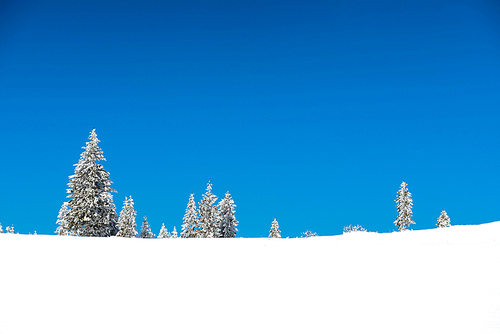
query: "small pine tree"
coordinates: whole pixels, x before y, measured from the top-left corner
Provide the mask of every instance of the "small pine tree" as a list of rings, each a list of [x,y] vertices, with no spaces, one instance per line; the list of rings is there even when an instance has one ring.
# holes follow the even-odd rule
[[[0,234],[4,233],[1,223],[0,224]]]
[[[197,237],[198,231],[199,220],[196,205],[194,198],[194,194],[191,193],[183,220],[181,231],[181,238],[193,238]]]
[[[269,233],[269,238],[281,238],[281,231],[279,230],[279,226],[278,222],[275,217],[274,219]]]
[[[115,235],[118,237],[135,238],[138,234],[136,221],[136,217],[137,213],[134,207],[134,203],[131,195],[130,198],[125,197],[125,199],[122,210],[120,213],[120,216],[118,220],[118,233]]]
[[[111,192],[116,192],[111,186],[112,182],[110,181],[109,174],[102,165],[96,161],[105,160],[102,150],[98,145],[99,141],[94,128],[89,136],[89,140],[86,144],[78,162],[75,166],[75,174],[70,176],[69,188],[67,191],[71,199],[68,203],[70,209],[67,215],[68,228],[75,234],[79,232],[82,236],[99,237],[108,237],[117,234],[117,217],[116,210]]]
[[[158,235],[157,238],[162,239],[166,238],[170,238],[171,236],[167,229],[167,227],[166,229],[163,222],[162,225],[162,226]]]
[[[217,217],[218,231],[218,236],[221,238],[234,238],[238,229],[235,227],[239,224],[234,215],[235,211],[235,207],[234,202],[229,192],[227,192],[224,199],[221,200],[218,207]]]
[[[399,232],[405,230],[411,225],[416,223],[412,219],[412,202],[411,194],[407,188],[407,184],[403,181],[397,194],[396,202],[396,206],[398,214],[396,221],[394,223],[398,228]]]
[[[67,216],[69,210],[68,206],[68,202],[64,202],[61,207],[59,211],[56,223],[58,226],[55,232],[57,235],[64,236],[70,235],[70,231],[68,227]]]
[[[155,235],[152,232],[149,223],[147,219],[147,216],[144,216],[144,219],[142,223],[141,231],[139,235],[139,238],[154,238]]]
[[[451,226],[450,219],[445,210],[442,210],[441,214],[438,219],[438,223],[436,224],[438,227],[439,228],[447,227]]]
[[[198,208],[199,214],[199,223],[200,229],[198,233],[198,237],[211,238],[217,237],[217,231],[218,227],[216,223],[217,206],[216,202],[218,197],[212,193],[212,185],[210,181],[208,183],[206,192],[202,195],[202,199],[199,204]]]
[[[169,237],[174,238],[178,238],[178,233],[175,226],[174,225],[172,232],[171,231],[171,236]]]

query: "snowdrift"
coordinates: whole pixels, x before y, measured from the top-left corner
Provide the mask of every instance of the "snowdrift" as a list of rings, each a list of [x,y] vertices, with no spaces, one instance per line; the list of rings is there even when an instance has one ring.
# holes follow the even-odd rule
[[[24,333],[248,333],[500,333],[500,222],[488,224],[383,234],[358,232],[337,236],[296,239],[164,239],[85,238],[33,235],[0,234],[0,334]]]

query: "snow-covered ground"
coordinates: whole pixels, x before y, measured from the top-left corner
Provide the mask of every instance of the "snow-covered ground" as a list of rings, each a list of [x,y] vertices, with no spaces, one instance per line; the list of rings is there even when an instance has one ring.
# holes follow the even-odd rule
[[[450,228],[385,234],[358,232],[344,235],[301,239],[163,239],[81,238],[35,235],[0,234],[0,333],[231,333],[500,333],[500,222],[474,226],[454,226]]]

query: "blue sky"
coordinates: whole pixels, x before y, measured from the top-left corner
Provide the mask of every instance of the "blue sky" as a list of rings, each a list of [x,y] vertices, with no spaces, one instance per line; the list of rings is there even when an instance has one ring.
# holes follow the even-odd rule
[[[474,224],[500,220],[499,199],[500,45],[500,5],[495,1],[269,1],[9,1],[0,3],[0,131],[2,160],[0,166],[0,222],[22,233],[53,234],[58,210],[66,198],[67,183],[90,132],[95,127],[107,161],[103,163],[117,191],[113,198],[119,213],[126,195],[134,197],[138,225],[146,214],[156,234],[164,221],[167,228],[180,227],[191,190],[199,202],[209,179],[219,199],[229,190],[237,206],[240,237],[267,236],[273,217],[278,218],[283,236],[295,237],[307,229],[322,235],[340,234],[347,224],[359,224],[371,231],[394,231],[396,193],[404,179],[414,199],[414,229],[434,228],[441,210],[446,209],[453,224]]]

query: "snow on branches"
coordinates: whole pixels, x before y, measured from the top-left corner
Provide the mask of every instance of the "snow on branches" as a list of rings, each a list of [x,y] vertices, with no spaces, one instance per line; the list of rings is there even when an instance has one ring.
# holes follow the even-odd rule
[[[199,219],[193,193],[191,193],[187,206],[185,214],[183,218],[183,223],[181,229],[181,238],[193,238],[197,237],[199,226]]]
[[[218,228],[218,237],[223,238],[234,238],[236,235],[238,222],[235,217],[235,205],[233,200],[229,192],[227,192],[224,199],[221,200],[218,206],[217,216]]]
[[[440,228],[447,227],[451,226],[450,221],[450,219],[445,210],[442,210],[441,214],[438,219],[438,223],[436,225]]]
[[[70,209],[67,215],[68,229],[74,234],[79,232],[81,236],[100,237],[108,237],[117,234],[117,217],[116,210],[111,192],[116,192],[111,186],[112,182],[110,181],[109,174],[98,161],[105,160],[102,150],[98,145],[99,141],[94,128],[89,136],[89,140],[86,144],[78,162],[75,166],[74,175],[70,176],[69,188],[67,191],[71,199],[68,203]]]
[[[68,202],[64,202],[61,207],[57,218],[56,224],[59,225],[56,230],[55,232],[56,234],[61,236],[74,235],[79,235],[69,230],[68,225],[67,216],[69,211]]]
[[[214,238],[218,237],[218,227],[216,223],[217,207],[216,200],[217,202],[217,196],[212,193],[212,185],[209,180],[205,194],[202,195],[202,199],[199,204],[198,208],[199,218],[199,226],[198,237],[210,238]]]
[[[269,233],[269,238],[281,238],[281,231],[279,230],[279,226],[278,222],[275,217],[274,219]]]
[[[123,207],[118,220],[118,233],[115,235],[118,237],[135,238],[138,234],[136,220],[136,215],[137,215],[132,197],[128,198],[126,196],[124,202]]]
[[[416,223],[412,219],[412,201],[411,194],[407,188],[407,184],[403,181],[397,194],[396,202],[396,206],[398,214],[396,221],[394,223],[398,228],[399,231],[407,230],[410,225]]]
[[[147,219],[147,216],[144,216],[144,219],[142,223],[141,230],[140,235],[139,233],[139,238],[154,238],[154,236],[155,236],[151,230],[151,228]]]

